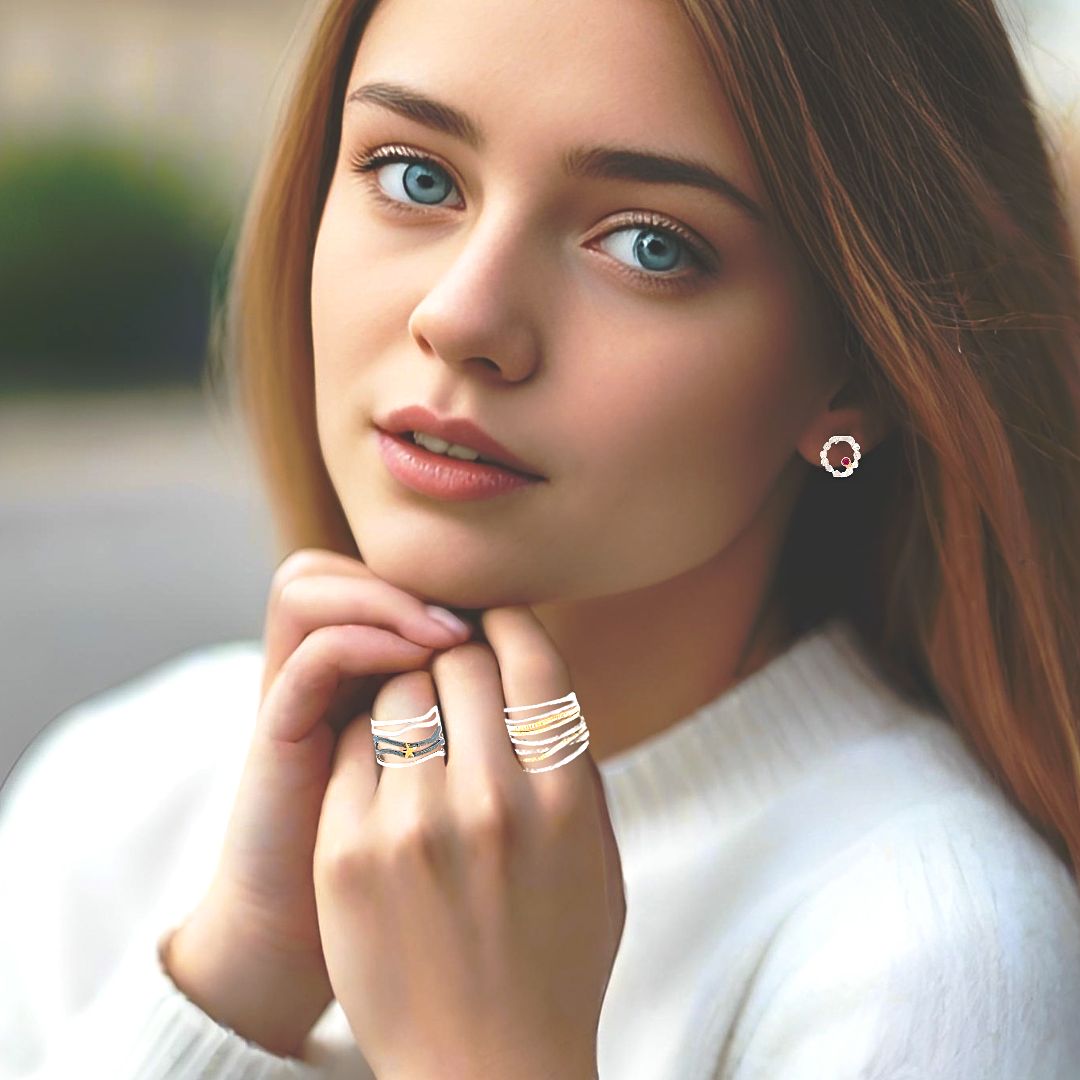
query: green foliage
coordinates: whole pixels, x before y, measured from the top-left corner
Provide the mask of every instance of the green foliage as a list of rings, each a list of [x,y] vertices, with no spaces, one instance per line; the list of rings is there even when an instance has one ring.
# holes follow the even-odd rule
[[[0,152],[0,390],[64,388],[85,389],[198,381],[206,358],[212,281],[227,273],[230,207],[219,191],[198,182],[190,172],[145,148],[66,137],[17,145],[6,140]]]

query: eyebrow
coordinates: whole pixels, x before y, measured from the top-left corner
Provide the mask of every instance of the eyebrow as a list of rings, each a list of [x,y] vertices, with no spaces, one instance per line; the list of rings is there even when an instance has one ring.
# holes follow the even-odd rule
[[[628,147],[606,146],[580,147],[570,148],[561,158],[565,175],[578,178],[626,180],[660,184],[677,184],[701,189],[721,196],[758,224],[767,224],[767,217],[760,205],[723,175],[694,159]],[[486,138],[479,124],[464,112],[404,85],[380,81],[365,84],[351,91],[346,98],[346,105],[364,103],[382,107],[430,128],[462,140],[475,149],[482,149]]]

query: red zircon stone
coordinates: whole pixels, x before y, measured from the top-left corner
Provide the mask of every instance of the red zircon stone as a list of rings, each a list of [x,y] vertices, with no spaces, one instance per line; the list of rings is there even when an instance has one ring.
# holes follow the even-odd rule
[[[842,466],[846,467],[849,466],[851,459],[845,456],[841,461]]]

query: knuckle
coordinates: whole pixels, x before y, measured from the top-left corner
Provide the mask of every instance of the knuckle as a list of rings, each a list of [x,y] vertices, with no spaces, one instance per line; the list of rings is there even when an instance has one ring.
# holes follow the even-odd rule
[[[513,849],[519,840],[521,832],[520,819],[516,809],[505,795],[495,789],[490,789],[471,800],[469,805],[462,811],[465,837],[470,848],[474,853],[487,854],[505,852]]]
[[[567,785],[558,784],[556,790],[544,794],[542,817],[551,833],[561,836],[575,829],[582,819],[582,805],[578,794]]]
[[[452,669],[468,673],[484,674],[497,667],[497,661],[494,653],[490,646],[482,642],[468,641],[450,647],[437,653],[432,662],[432,670],[437,676],[440,672]]]
[[[277,588],[274,600],[277,611],[290,611],[298,606],[299,598],[303,592],[304,576],[288,579]]]
[[[329,850],[320,850],[316,852],[313,870],[321,887],[336,892],[358,893],[365,883],[371,881],[374,868],[374,857],[367,844],[355,841],[349,844],[341,844]]]
[[[323,571],[326,565],[326,554],[319,549],[313,548],[301,548],[290,553],[279,564],[272,577],[271,592],[279,597],[286,585],[300,578]]]
[[[522,679],[530,685],[540,685],[563,686],[569,684],[569,676],[565,665],[559,658],[544,650],[529,650],[515,658],[515,668],[520,670]],[[552,693],[552,697],[558,696]]]
[[[301,692],[315,692],[329,683],[336,683],[340,678],[337,642],[340,635],[336,633],[337,627],[328,626],[318,628],[309,633],[286,660],[283,667],[289,681]]]
[[[391,855],[396,861],[405,860],[411,863],[420,863],[426,866],[440,866],[445,864],[452,847],[452,829],[445,821],[429,816],[416,815],[395,826]]]
[[[393,674],[382,684],[375,699],[376,706],[392,706],[404,702],[420,702],[429,699],[434,703],[435,689],[430,673],[424,669]]]

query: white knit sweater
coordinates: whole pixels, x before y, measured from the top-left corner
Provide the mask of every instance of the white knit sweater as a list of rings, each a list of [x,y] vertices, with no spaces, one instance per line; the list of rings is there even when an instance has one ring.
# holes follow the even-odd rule
[[[1008,802],[947,722],[902,700],[876,673],[849,622],[834,618],[798,639],[785,652],[677,724],[600,765],[624,870],[627,920],[601,1016],[598,1047],[600,1080],[1076,1080],[1080,1075],[1080,895],[1067,868]],[[159,965],[158,944],[202,898],[214,870],[257,711],[262,655],[258,640],[194,650],[78,705],[53,722],[20,758],[0,797],[0,1079],[371,1078],[336,1001],[313,1029],[300,1060],[272,1056],[216,1022],[180,993]]]

